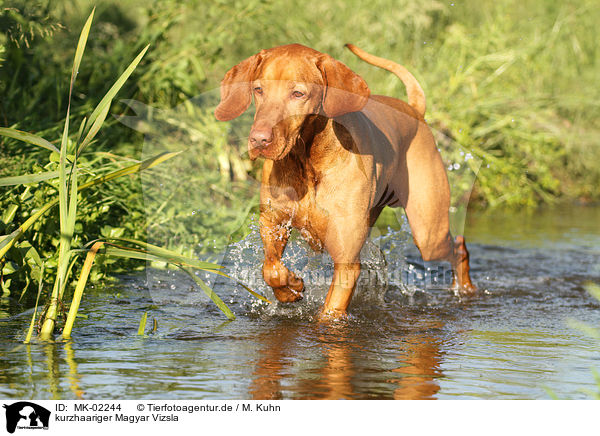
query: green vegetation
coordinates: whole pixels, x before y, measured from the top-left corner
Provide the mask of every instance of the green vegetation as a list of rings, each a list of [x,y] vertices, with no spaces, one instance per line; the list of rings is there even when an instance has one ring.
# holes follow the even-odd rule
[[[448,164],[465,164],[465,151],[475,158],[466,163],[479,170],[470,203],[479,207],[532,206],[559,201],[596,201],[600,196],[599,99],[600,55],[595,30],[600,12],[593,0],[571,4],[558,1],[514,0],[453,2],[402,0],[381,0],[373,2],[292,1],[123,0],[58,2],[47,0],[0,0],[0,128],[30,132],[40,138],[61,138],[51,143],[28,144],[14,137],[0,136],[0,234],[9,236],[55,198],[61,204],[39,216],[0,261],[0,284],[4,295],[21,298],[34,305],[39,287],[44,302],[53,290],[38,286],[43,277],[65,276],[66,252],[85,253],[97,238],[148,241],[190,259],[217,249],[247,233],[256,209],[256,177],[260,163],[246,160],[244,139],[251,114],[231,123],[218,123],[211,114],[219,96],[215,91],[226,69],[262,49],[295,41],[338,57],[366,79],[373,92],[404,97],[404,86],[392,75],[364,63],[342,47],[349,41],[372,53],[403,63],[421,81],[428,99],[428,117]],[[81,190],[83,184],[164,152],[182,152],[185,158],[173,158],[155,168],[146,176],[138,171],[102,184],[102,189]],[[84,61],[77,70],[78,87],[69,98],[72,59],[80,31],[93,7],[97,6]],[[91,281],[139,267],[139,263],[112,257],[100,250],[88,277]],[[119,97],[130,101],[115,101],[94,113],[109,87],[149,43],[150,47],[119,91]],[[106,116],[101,131],[81,147],[94,122],[90,115]],[[455,170],[449,174],[458,194],[469,191],[470,180],[457,177]],[[73,200],[70,241],[65,240],[64,228],[70,209],[68,198]],[[81,274],[79,262],[74,264],[71,275]],[[63,277],[57,286],[64,292],[68,283]],[[120,122],[112,114],[125,114]]]
[[[77,241],[76,226],[80,193],[85,190],[131,174],[147,170],[180,154],[176,152],[162,153],[138,163],[106,173],[107,165],[97,168],[85,163],[81,165],[78,158],[92,142],[104,123],[113,99],[139,63],[149,47],[144,48],[110,88],[89,116],[81,122],[77,136],[72,142],[69,132],[71,103],[75,83],[87,42],[94,14],[93,10],[83,28],[78,42],[72,69],[68,101],[63,133],[60,140],[60,149],[41,137],[12,128],[0,128],[0,135],[34,145],[51,152],[57,169],[39,173],[0,178],[0,186],[27,186],[26,193],[33,186],[40,186],[40,182],[57,181],[54,187],[55,193],[44,199],[46,203],[39,210],[31,211],[31,216],[10,233],[0,236],[0,260],[2,264],[2,275],[10,275],[26,264],[31,268],[30,276],[37,274],[39,286],[33,316],[25,342],[31,341],[41,291],[46,260],[41,258],[36,249],[29,241],[21,245],[20,240],[49,210],[58,205],[59,213],[59,234],[56,252],[52,257],[55,262],[56,275],[53,288],[47,299],[46,307],[40,316],[40,339],[49,340],[53,337],[58,317],[62,307],[69,278],[78,254],[87,250],[73,249],[73,242]],[[193,268],[224,275],[219,265],[186,258],[168,250],[137,240],[110,237],[105,241],[92,241],[75,290],[63,331],[63,337],[69,339],[85,286],[95,258],[100,249],[104,249],[106,256],[147,260],[160,260],[182,268],[198,284],[229,319],[235,319],[234,315],[216,294],[199,278],[193,274]],[[18,206],[12,204],[4,218],[6,224],[14,218]],[[12,278],[2,282],[4,294],[9,294]],[[17,270],[10,259],[22,255],[21,265],[16,264]],[[21,298],[27,290],[30,278],[25,275],[25,288],[21,294]],[[87,178],[86,183],[81,183],[80,178]]]

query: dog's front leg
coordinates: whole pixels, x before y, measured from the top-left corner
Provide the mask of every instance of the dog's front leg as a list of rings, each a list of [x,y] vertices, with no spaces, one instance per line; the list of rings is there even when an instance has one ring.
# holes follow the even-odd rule
[[[282,255],[288,241],[290,233],[289,227],[280,222],[276,223],[265,214],[263,212],[260,217],[260,232],[264,250],[265,258],[262,271],[265,282],[272,287],[276,298],[281,302],[294,302],[302,299],[302,293],[304,289],[303,281],[287,268],[281,261]]]
[[[334,270],[333,279],[328,292],[324,306],[321,313],[321,319],[325,320],[334,319],[345,316],[357,283],[361,268],[359,259],[355,262],[349,263],[338,263],[334,262]]]
[[[328,292],[324,306],[321,313],[322,320],[334,319],[345,316],[357,283],[361,271],[360,258],[360,251],[365,242],[368,231],[368,218],[366,214],[363,219],[342,219],[330,221],[325,245],[334,262],[334,270],[333,279]]]

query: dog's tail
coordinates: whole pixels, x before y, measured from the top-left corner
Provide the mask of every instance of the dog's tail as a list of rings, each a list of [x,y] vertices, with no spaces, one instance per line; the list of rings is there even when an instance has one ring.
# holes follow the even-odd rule
[[[401,79],[405,86],[407,91],[408,99],[409,104],[419,112],[423,117],[426,110],[426,101],[424,92],[417,80],[406,68],[401,65],[389,60],[372,55],[357,47],[352,44],[346,44],[345,46],[361,59],[371,64],[389,71],[393,73]]]

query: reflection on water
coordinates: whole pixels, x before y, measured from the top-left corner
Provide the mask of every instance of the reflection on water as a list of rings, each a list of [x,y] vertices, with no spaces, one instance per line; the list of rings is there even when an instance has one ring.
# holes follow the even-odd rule
[[[217,284],[217,291],[238,314],[237,321],[227,322],[202,293],[190,291],[192,284],[180,275],[154,272],[149,286],[144,276],[125,278],[119,287],[87,292],[82,308],[87,318],[78,319],[73,342],[21,345],[32,311],[20,312],[5,302],[0,303],[0,396],[32,399],[125,398],[220,399],[224,398],[279,399],[357,399],[548,398],[547,388],[561,398],[587,398],[584,389],[596,389],[591,369],[600,366],[600,345],[566,324],[570,318],[600,326],[600,304],[585,292],[585,282],[600,282],[599,210],[542,213],[535,220],[523,217],[474,216],[469,224],[474,277],[483,291],[480,297],[462,301],[447,290],[391,285],[386,290],[370,287],[359,292],[348,321],[331,325],[319,324],[315,319],[327,286],[314,286],[300,305],[267,307],[226,282]],[[158,331],[143,338],[136,336],[140,315],[146,310],[158,323]],[[414,249],[408,249],[396,263],[413,262],[416,273],[427,272],[416,260]],[[261,256],[246,252],[241,258],[254,270]],[[388,265],[394,265],[393,255],[390,242],[383,250]],[[299,268],[315,268],[314,264],[304,262]],[[381,260],[372,262],[380,269]]]
[[[77,364],[75,360],[75,355],[72,342],[69,341],[64,344],[65,355],[65,359],[68,367],[68,376],[69,386],[71,391],[74,395],[76,399],[82,399],[84,392],[80,389],[79,385],[80,381],[80,377],[77,371]]]
[[[425,334],[416,334],[406,339],[406,345],[405,353],[399,356],[399,361],[406,364],[400,368],[393,370],[403,375],[398,381],[399,386],[394,392],[394,399],[434,399],[440,387],[436,380],[439,377],[443,375],[441,369],[441,353],[440,344],[438,340]]]
[[[258,354],[261,356],[255,364],[249,391],[251,398],[257,400],[286,398],[285,391],[295,392],[294,398],[309,399],[348,399],[364,397],[363,386],[368,378],[377,375],[378,371],[372,368],[373,375],[362,372],[364,366],[361,361],[363,354],[370,352],[353,343],[348,332],[349,326],[326,327],[322,326],[311,326],[309,335],[318,336],[318,351],[314,350],[320,355],[318,367],[305,372],[311,376],[295,377],[292,367],[298,358],[298,328],[287,328],[267,331],[258,338],[261,346]],[[416,331],[407,334],[396,343],[397,360],[391,365],[396,365],[389,374],[390,380],[381,379],[380,383],[388,384],[387,392],[383,391],[372,395],[375,397],[401,399],[433,399],[440,388],[437,379],[443,375],[440,367],[441,353],[439,340],[423,332]],[[439,323],[436,328],[442,327]]]

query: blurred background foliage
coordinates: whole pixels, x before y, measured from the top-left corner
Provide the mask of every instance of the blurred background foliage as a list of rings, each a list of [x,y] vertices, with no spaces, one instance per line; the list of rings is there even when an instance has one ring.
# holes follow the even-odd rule
[[[113,235],[144,239],[148,234],[170,248],[199,252],[219,247],[247,232],[257,195],[254,182],[260,163],[247,161],[244,141],[251,113],[231,123],[218,123],[212,115],[220,80],[229,68],[262,49],[295,41],[333,55],[365,78],[374,92],[405,98],[404,86],[395,76],[364,63],[342,47],[349,41],[372,53],[402,63],[418,78],[428,97],[427,119],[434,129],[448,166],[480,164],[469,205],[480,207],[530,207],[559,202],[593,202],[600,197],[600,134],[600,47],[597,42],[600,9],[594,0],[571,2],[531,0],[428,1],[406,0],[347,1],[205,0],[102,0],[0,0],[0,127],[15,127],[48,138],[60,138],[66,109],[71,63],[79,32],[92,7],[98,8],[73,99],[72,119],[79,120],[95,106],[111,82],[148,42],[151,48],[118,97],[138,101],[114,103],[110,114],[126,116],[120,121],[110,116],[97,141],[80,157],[82,164],[100,161],[108,165],[142,157],[144,147],[151,143],[155,150],[186,149],[187,156],[158,171],[162,176],[137,176],[116,180],[81,198],[79,227],[89,238],[74,244],[80,246],[97,237]],[[3,265],[3,284],[10,274],[13,286],[24,287],[33,272],[26,268],[30,243],[38,247],[36,255],[48,260],[50,269],[58,238],[57,211],[35,226],[20,245],[22,259],[13,254],[10,267]],[[45,193],[56,192],[52,182],[43,182],[34,187],[0,187],[0,235],[11,232],[44,202]],[[4,137],[0,139],[0,177],[48,170],[46,152]],[[130,268],[129,264],[100,259],[95,278]],[[177,185],[169,189],[154,181],[170,179]],[[469,185],[457,190],[468,193]]]

